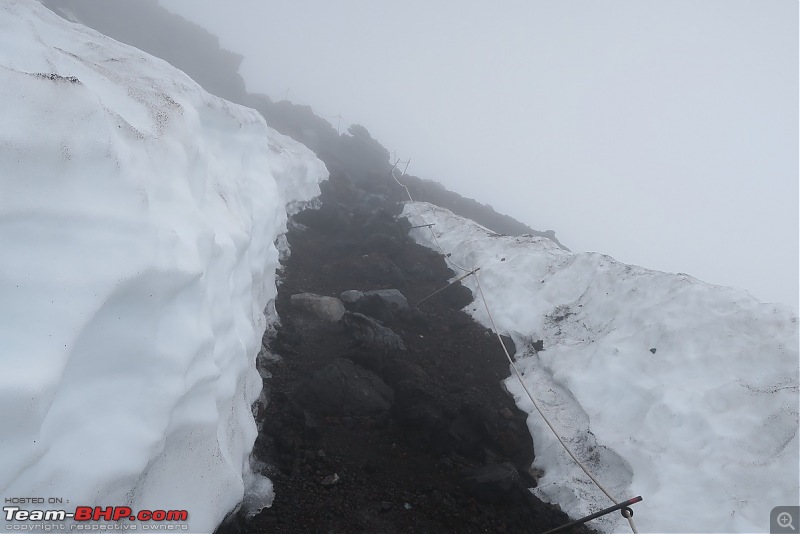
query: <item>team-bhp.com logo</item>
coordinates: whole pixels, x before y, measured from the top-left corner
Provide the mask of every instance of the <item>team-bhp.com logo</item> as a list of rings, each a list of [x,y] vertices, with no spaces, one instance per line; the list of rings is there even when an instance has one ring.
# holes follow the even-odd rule
[[[177,522],[186,522],[188,518],[188,512],[184,510],[142,510],[135,513],[130,507],[124,506],[95,507],[85,506],[77,506],[72,512],[64,509],[35,510],[23,509],[18,506],[7,506],[3,507],[4,517],[7,522],[13,522],[6,525],[6,530],[35,531],[66,530],[65,524],[53,525],[52,522],[64,522],[71,519],[70,530],[137,530],[136,522],[140,522],[138,526],[142,530],[185,530],[189,527],[185,524],[173,524]],[[116,526],[99,523],[107,521],[118,522]],[[31,522],[39,522],[39,525],[32,525]]]

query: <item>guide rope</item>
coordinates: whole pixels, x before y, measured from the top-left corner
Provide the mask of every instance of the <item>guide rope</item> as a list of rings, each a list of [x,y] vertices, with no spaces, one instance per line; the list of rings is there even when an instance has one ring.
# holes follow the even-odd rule
[[[460,266],[451,259],[450,254],[445,252],[432,227],[433,225],[426,220],[417,206],[407,186],[399,181],[394,172],[400,160],[396,160],[390,171],[392,177],[398,185],[404,188],[413,207],[424,224],[419,227],[428,227],[439,251],[447,263],[466,273],[451,284],[473,275],[475,279],[477,289],[486,311],[493,330],[513,370],[514,374],[536,410],[563,448],[577,465],[606,497],[614,503],[615,507],[622,507],[622,516],[627,519],[633,534],[639,534],[632,519],[633,513],[629,508],[622,506],[577,457],[563,440],[553,425],[544,413],[523,380],[522,376],[504,343],[495,322],[482,288],[478,273],[480,266],[470,269]],[[417,305],[446,288],[442,288],[420,301]],[[408,169],[410,158],[406,163],[403,173]]]
[[[632,519],[633,512],[627,505],[641,501],[641,496],[621,503],[614,498],[610,493],[590,472],[565,443],[553,425],[545,415],[524,382],[520,373],[508,351],[503,341],[492,315],[483,291],[478,274],[480,267],[467,268],[459,265],[452,259],[450,253],[445,252],[433,228],[434,224],[427,221],[420,211],[407,186],[399,181],[394,172],[400,161],[395,155],[395,162],[390,170],[390,174],[396,183],[404,189],[413,207],[424,224],[413,227],[416,228],[428,227],[430,231],[437,248],[446,262],[456,269],[467,273],[418,302],[416,306],[459,281],[474,275],[479,294],[485,308],[493,330],[512,368],[517,379],[535,408],[553,434],[564,449],[572,459],[595,485],[613,502],[614,506],[557,528],[553,531],[559,531],[570,526],[590,520],[615,510],[620,509],[623,516],[627,519],[633,534],[639,534]],[[373,149],[378,150],[370,141],[375,141],[365,139],[355,131],[349,131],[350,135],[360,139]],[[337,119],[337,134],[339,131],[339,124],[343,117],[339,114],[331,117]],[[402,174],[405,175],[410,163],[410,159],[405,162],[405,167]]]
[[[424,217],[418,208],[416,202],[413,198],[407,186],[399,181],[394,173],[394,172],[400,160],[397,160],[391,169],[390,174],[397,184],[404,188],[408,197],[411,202],[412,206],[415,210],[420,218],[425,224],[420,226],[427,227],[431,230],[431,234],[435,242],[437,247],[447,263],[448,263],[455,267],[462,272],[468,272],[471,270],[455,263],[451,258],[449,253],[445,253],[435,233],[432,228],[433,224],[428,222]],[[404,175],[410,163],[410,159],[405,162]]]
[[[490,310],[480,282],[480,278],[476,272],[474,274],[477,287],[492,327],[509,362],[513,370],[516,377],[535,408],[546,424],[567,453],[580,468],[599,489],[616,505],[620,504],[602,484],[591,473],[585,465],[581,462],[567,445],[542,410],[523,380],[521,374],[509,353],[500,335]],[[623,510],[623,515],[628,521],[633,533],[639,534],[632,519],[632,513]]]

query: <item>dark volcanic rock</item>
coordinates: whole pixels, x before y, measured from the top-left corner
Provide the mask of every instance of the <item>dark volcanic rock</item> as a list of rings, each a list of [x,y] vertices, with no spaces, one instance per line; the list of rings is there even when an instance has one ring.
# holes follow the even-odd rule
[[[292,395],[294,401],[302,408],[319,415],[367,415],[379,413],[390,409],[394,398],[394,392],[378,376],[346,359],[337,359],[300,384]]]
[[[500,464],[490,464],[483,466],[469,469],[464,472],[464,483],[468,491],[475,497],[483,501],[491,503],[499,503],[509,500],[512,493],[519,487],[520,477],[516,468],[510,462]]]
[[[348,300],[348,310],[370,316],[384,322],[390,321],[398,311],[409,309],[408,303],[404,295],[398,289],[385,289],[362,292],[349,291],[342,294]]]
[[[349,351],[342,356],[365,368],[378,374],[390,387],[394,387],[392,383],[388,380],[385,371],[386,351],[377,351],[365,346],[361,346]],[[395,393],[395,399],[397,398]]]
[[[407,380],[419,383],[428,384],[432,382],[430,376],[417,364],[402,357],[393,358],[386,362],[385,368],[382,374],[385,381],[393,387],[399,382]]]
[[[471,303],[474,299],[472,292],[460,282],[456,282],[441,293],[441,297],[444,302],[455,309],[461,309]]]
[[[383,289],[379,290],[373,290],[364,292],[365,297],[375,296],[386,303],[388,305],[395,306],[399,309],[404,309],[408,308],[408,303],[406,298],[398,289]]]
[[[406,349],[402,339],[390,329],[379,324],[374,320],[362,314],[358,313],[345,312],[342,321],[347,332],[355,339],[359,342],[370,347],[379,349],[402,350]]]
[[[500,335],[501,338],[506,349],[512,358],[516,353],[516,346],[513,340],[510,336],[506,335]]]
[[[443,431],[447,425],[447,420],[440,406],[437,405],[437,392],[433,384],[410,380],[401,380],[395,386],[396,400],[394,411],[398,420],[420,427],[435,431]]]
[[[383,378],[395,390],[395,402],[392,410],[398,420],[413,426],[415,431],[437,432],[444,434],[447,429],[449,422],[446,416],[447,408],[442,401],[443,397],[438,386],[431,378],[419,365],[404,358],[391,358],[385,364],[382,374]],[[429,438],[434,436],[425,436]]]

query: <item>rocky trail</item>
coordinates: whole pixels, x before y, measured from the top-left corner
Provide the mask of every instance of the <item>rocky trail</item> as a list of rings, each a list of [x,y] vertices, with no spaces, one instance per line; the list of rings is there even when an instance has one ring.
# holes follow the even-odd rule
[[[459,310],[473,300],[470,291],[457,283],[416,307],[412,305],[444,286],[453,275],[441,256],[408,240],[408,222],[394,219],[400,208],[386,189],[370,192],[335,174],[323,191],[321,208],[296,214],[287,236],[292,254],[284,261],[276,306],[282,325],[263,340],[271,355],[259,358],[268,402],[256,414],[260,430],[254,453],[275,485],[276,497],[272,507],[249,519],[234,515],[217,530],[221,533],[257,532],[270,533],[325,532],[340,533],[541,532],[569,522],[567,514],[534,498],[526,488],[536,485],[536,474],[529,471],[534,454],[524,415],[501,385],[510,372],[495,335]],[[571,532],[589,532],[582,526]]]

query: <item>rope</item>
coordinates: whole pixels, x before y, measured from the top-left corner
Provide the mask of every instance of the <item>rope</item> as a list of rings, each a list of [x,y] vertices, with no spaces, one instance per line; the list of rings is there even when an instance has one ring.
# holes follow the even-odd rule
[[[585,465],[580,461],[563,440],[553,425],[545,415],[525,383],[513,359],[510,355],[501,337],[485,297],[478,274],[479,267],[471,270],[458,265],[450,258],[450,254],[445,253],[430,223],[424,217],[418,208],[407,187],[396,178],[394,171],[400,161],[396,161],[390,172],[395,181],[404,188],[416,212],[425,224],[420,226],[427,226],[430,230],[437,247],[446,261],[458,269],[467,273],[457,280],[465,278],[470,275],[474,275],[477,288],[493,330],[513,370],[514,374],[536,410],[564,449],[572,459],[595,485],[616,505],[621,505],[602,484],[593,476]],[[623,508],[622,515],[627,519],[633,534],[638,534],[630,510]],[[406,171],[410,161],[406,162]]]
[[[455,263],[450,257],[450,253],[445,253],[435,233],[432,228],[433,224],[428,222],[424,217],[418,208],[407,186],[399,181],[395,175],[394,171],[400,161],[396,161],[391,170],[390,169],[390,174],[397,184],[404,188],[411,203],[420,218],[425,224],[420,226],[427,226],[430,230],[437,247],[447,263],[451,264],[455,268],[463,272],[469,272],[471,269],[463,267]],[[410,163],[410,158],[406,163],[407,164],[403,172],[404,175]]]
[[[517,379],[535,408],[546,424],[567,453],[587,476],[616,506],[621,505],[600,482],[590,473],[588,469],[575,455],[562,439],[552,424],[543,412],[524,382],[520,373],[508,351],[500,335],[486,300],[477,272],[481,267],[470,269],[459,265],[452,260],[449,253],[445,253],[432,227],[433,223],[428,223],[420,211],[407,186],[398,180],[394,172],[400,162],[397,158],[394,164],[390,170],[390,174],[397,184],[404,189],[413,207],[424,224],[418,227],[428,227],[436,245],[446,262],[461,271],[466,273],[457,280],[459,281],[471,275],[475,275],[476,285],[493,329]],[[627,508],[622,508],[622,514],[628,521],[633,534],[639,534],[632,519],[632,512]],[[368,140],[363,138],[355,132],[349,132],[355,137],[359,138],[370,146],[377,150]],[[455,281],[430,295],[421,301],[417,305],[450,286]],[[410,163],[410,159],[406,161],[403,174],[405,174]],[[340,114],[334,117],[341,121],[342,117]]]
[[[620,504],[600,482],[592,475],[588,469],[575,455],[563,440],[553,425],[545,415],[536,401],[522,378],[522,376],[509,353],[500,335],[490,310],[483,291],[478,274],[474,273],[477,287],[492,327],[509,362],[513,370],[516,377],[537,411],[564,449],[573,460],[597,487],[616,505]],[[623,511],[623,516],[627,519],[634,534],[639,534],[633,522],[632,515]]]

